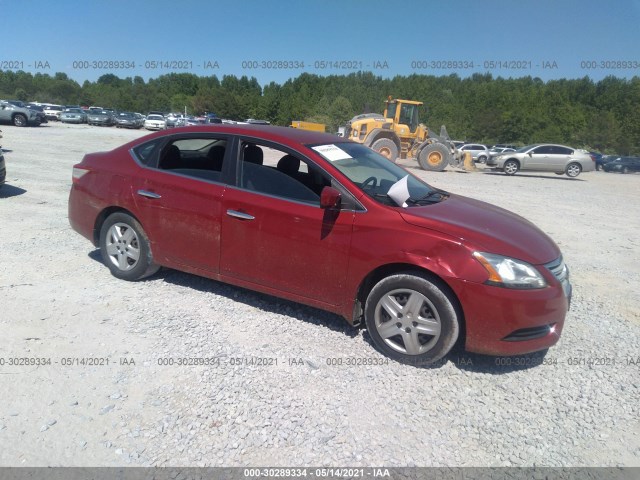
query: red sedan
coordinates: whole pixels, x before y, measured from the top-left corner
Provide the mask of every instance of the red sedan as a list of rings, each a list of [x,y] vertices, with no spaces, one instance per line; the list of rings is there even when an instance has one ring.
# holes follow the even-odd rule
[[[149,135],[108,152],[87,154],[74,168],[69,203],[69,217],[72,227],[99,247],[104,261],[115,277],[133,281],[154,274],[162,265],[336,312],[356,326],[363,321],[379,350],[399,361],[418,365],[431,363],[445,356],[458,340],[470,351],[497,355],[521,354],[545,349],[558,341],[572,294],[567,271],[558,246],[532,223],[504,209],[434,188],[363,145],[333,135],[281,127],[242,125],[222,125],[185,128]]]

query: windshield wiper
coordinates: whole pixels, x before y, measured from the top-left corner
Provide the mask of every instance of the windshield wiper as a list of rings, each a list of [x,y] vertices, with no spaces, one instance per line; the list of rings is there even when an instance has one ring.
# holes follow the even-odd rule
[[[418,199],[411,197],[405,201],[409,205],[415,205],[430,204],[437,203],[447,198],[448,198],[449,194],[444,190],[434,189]]]

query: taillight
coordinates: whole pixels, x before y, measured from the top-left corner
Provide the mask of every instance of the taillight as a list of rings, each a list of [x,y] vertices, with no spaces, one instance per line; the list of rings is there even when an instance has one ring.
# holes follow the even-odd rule
[[[73,167],[72,176],[72,182],[75,183],[86,174],[89,172],[89,169],[78,167]]]

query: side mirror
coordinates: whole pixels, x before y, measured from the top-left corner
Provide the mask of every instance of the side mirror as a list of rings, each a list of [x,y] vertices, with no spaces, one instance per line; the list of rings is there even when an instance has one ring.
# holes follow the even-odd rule
[[[532,157],[533,153],[531,150],[529,153],[528,151],[528,156]]]
[[[321,208],[326,209],[332,209],[340,207],[341,199],[341,193],[336,189],[332,187],[326,186],[321,190],[320,204]]]

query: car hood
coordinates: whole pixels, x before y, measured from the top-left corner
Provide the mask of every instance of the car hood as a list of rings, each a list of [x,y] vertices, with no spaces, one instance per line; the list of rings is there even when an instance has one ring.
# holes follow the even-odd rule
[[[519,259],[534,264],[542,264],[550,262],[560,256],[560,250],[553,240],[532,223],[524,218],[512,212],[484,202],[457,195],[451,194],[450,197],[438,203],[425,206],[416,206],[403,209],[399,214],[407,223],[451,235],[466,244],[471,248],[489,253],[494,253]]]

